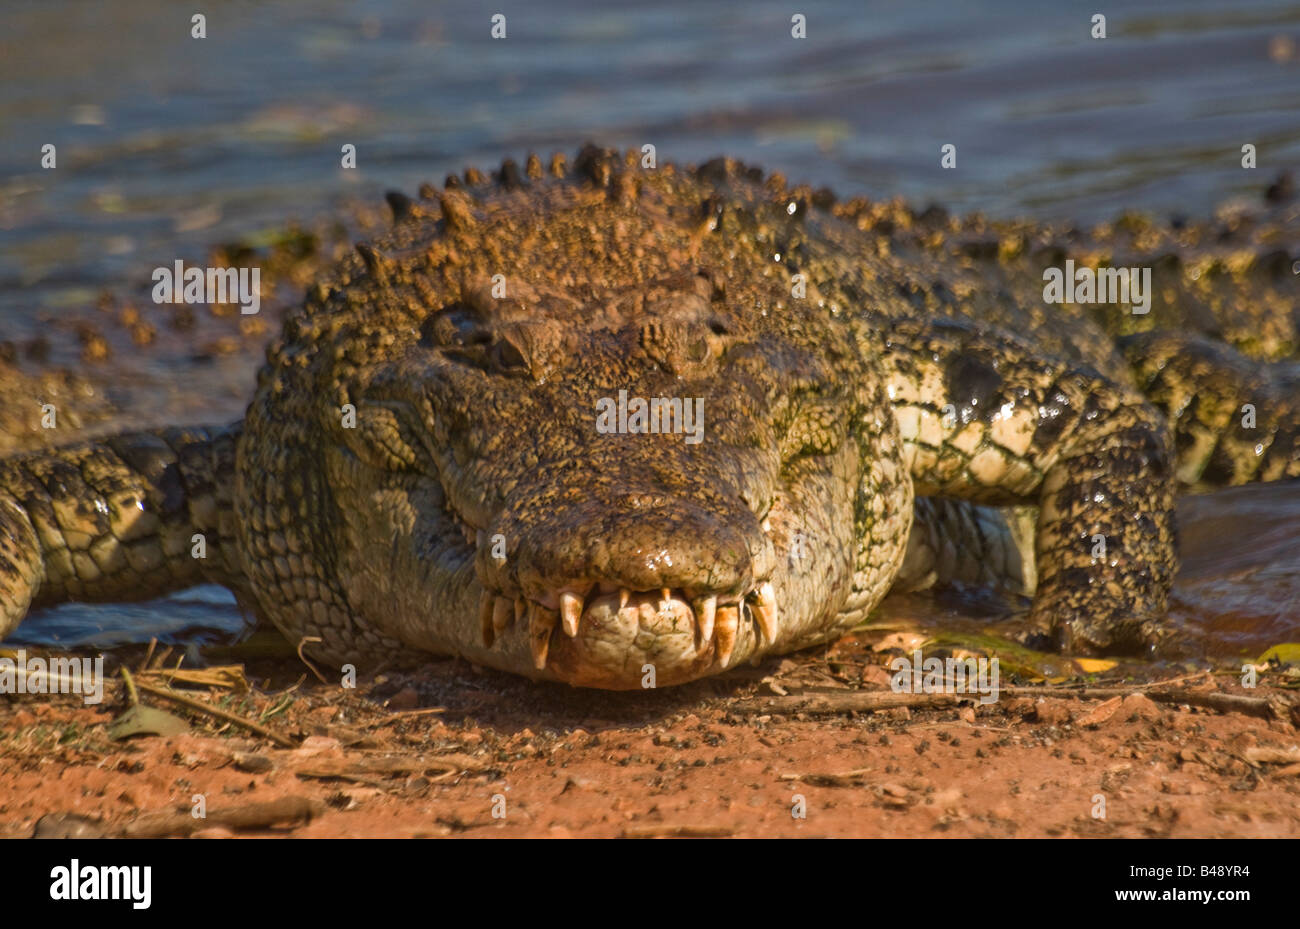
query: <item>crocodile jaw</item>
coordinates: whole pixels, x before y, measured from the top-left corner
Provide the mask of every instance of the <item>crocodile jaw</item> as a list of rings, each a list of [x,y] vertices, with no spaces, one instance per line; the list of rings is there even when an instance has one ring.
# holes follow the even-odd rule
[[[609,559],[621,549],[602,540],[621,524],[606,512],[599,522],[575,518],[592,511],[569,512],[559,523],[530,522],[535,534],[504,521],[493,525],[507,532],[472,531],[436,505],[440,493],[375,487],[366,495],[372,504],[349,515],[350,538],[340,573],[350,579],[346,594],[362,620],[411,647],[436,654],[454,654],[479,664],[531,677],[589,687],[630,690],[669,686],[708,676],[768,654],[788,652],[831,638],[841,631],[846,598],[853,587],[852,493],[846,481],[828,474],[781,490],[762,520],[742,507],[709,515],[715,524],[707,539],[696,538],[705,515],[692,520],[680,517],[701,503],[688,498],[669,502],[677,522],[657,522],[650,514],[628,515],[623,530],[640,541],[622,553],[640,553],[640,559]],[[353,473],[334,477],[352,487],[377,476],[353,464]],[[842,470],[852,468],[856,451],[846,445],[836,457]],[[516,539],[499,561],[493,538]],[[731,573],[721,570],[728,548],[733,552]],[[815,541],[801,546],[794,539],[802,532]],[[334,453],[326,459],[343,468],[345,458]],[[375,544],[398,536],[398,546]],[[662,582],[650,587],[647,570]],[[551,500],[560,491],[549,484]]]

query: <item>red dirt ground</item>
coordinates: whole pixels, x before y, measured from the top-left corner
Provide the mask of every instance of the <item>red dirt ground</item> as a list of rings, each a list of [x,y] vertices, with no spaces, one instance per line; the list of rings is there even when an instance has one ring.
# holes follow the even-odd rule
[[[1165,686],[1089,680],[1092,696],[1078,697],[1067,683],[1019,689],[987,707],[968,703],[871,711],[852,707],[891,697],[885,664],[895,653],[877,635],[731,673],[728,677],[659,692],[609,693],[535,684],[451,660],[435,661],[417,674],[388,674],[350,690],[313,682],[290,689],[302,668],[288,660],[254,662],[247,675],[259,686],[242,694],[226,687],[183,691],[249,720],[259,719],[293,749],[143,691],[141,701],[189,720],[190,734],[110,740],[106,725],[129,705],[124,686],[112,682],[102,707],[84,707],[76,697],[5,697],[0,703],[0,835],[389,836],[1109,836],[1300,836],[1300,708],[1293,669],[1269,669],[1256,689],[1242,690],[1235,676],[1200,674]],[[1193,706],[1210,694],[1245,696],[1244,712]],[[189,815],[196,795],[206,798],[207,819]],[[138,669],[141,654],[113,656]],[[160,680],[156,670],[138,676],[143,684]],[[1180,690],[1173,703],[1159,695]]]

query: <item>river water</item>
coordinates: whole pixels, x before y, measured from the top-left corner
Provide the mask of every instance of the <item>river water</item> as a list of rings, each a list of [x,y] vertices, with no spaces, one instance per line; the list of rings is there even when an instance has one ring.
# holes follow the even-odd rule
[[[695,162],[723,152],[848,196],[905,197],[962,211],[1093,222],[1132,206],[1163,215],[1204,216],[1227,199],[1253,195],[1281,169],[1300,166],[1300,4],[1278,0],[1131,2],[1109,9],[1105,40],[1090,36],[1097,4],[1020,0],[750,3],[443,2],[235,2],[205,6],[207,39],[190,37],[192,9],[161,0],[9,2],[0,11],[0,340],[33,338],[106,287],[118,288],[179,257],[200,257],[211,243],[326,214],[346,197],[372,196],[529,151],[572,150],[586,140],[628,148],[654,143],[661,159]],[[1187,568],[1175,599],[1175,614],[1206,652],[1237,655],[1300,636],[1296,490],[1250,488],[1186,504]],[[48,641],[172,632],[238,621],[225,594],[204,590],[161,605],[63,608],[32,619],[23,635]],[[195,422],[237,417],[253,379],[252,363],[227,361],[230,389],[205,392],[186,407]],[[129,377],[160,386],[186,375],[181,358],[164,354],[141,361]],[[1258,147],[1259,169],[1241,170],[1240,148],[1247,141]],[[57,145],[58,169],[40,170],[40,151],[46,143]],[[940,146],[957,145],[957,170],[940,169]],[[357,170],[340,169],[340,147],[357,146]],[[790,36],[794,12],[805,15],[807,39]],[[506,15],[506,39],[490,37],[495,12]]]

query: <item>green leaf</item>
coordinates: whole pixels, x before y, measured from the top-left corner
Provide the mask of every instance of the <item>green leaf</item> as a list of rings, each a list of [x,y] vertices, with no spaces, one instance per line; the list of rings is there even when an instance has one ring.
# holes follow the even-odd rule
[[[1260,656],[1257,663],[1262,664],[1274,659],[1284,665],[1300,665],[1300,643],[1283,643],[1271,647]]]
[[[141,705],[137,705],[128,709],[109,725],[108,734],[111,739],[118,740],[140,735],[151,735],[170,736],[190,732],[190,726],[186,721],[174,715],[161,710]]]

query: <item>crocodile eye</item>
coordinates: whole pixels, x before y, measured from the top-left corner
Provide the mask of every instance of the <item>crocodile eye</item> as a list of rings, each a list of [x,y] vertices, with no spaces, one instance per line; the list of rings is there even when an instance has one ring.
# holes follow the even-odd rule
[[[528,368],[527,361],[518,347],[512,342],[508,340],[499,340],[493,345],[492,354],[493,360],[498,367],[505,370],[519,370]]]
[[[467,347],[491,343],[491,333],[483,324],[472,307],[462,303],[454,303],[428,316],[421,327],[421,344],[427,347]]]

